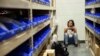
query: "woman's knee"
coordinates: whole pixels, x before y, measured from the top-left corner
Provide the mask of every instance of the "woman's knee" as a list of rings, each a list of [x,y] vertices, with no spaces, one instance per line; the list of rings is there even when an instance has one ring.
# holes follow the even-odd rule
[[[78,37],[78,34],[76,33],[74,33],[74,37]]]

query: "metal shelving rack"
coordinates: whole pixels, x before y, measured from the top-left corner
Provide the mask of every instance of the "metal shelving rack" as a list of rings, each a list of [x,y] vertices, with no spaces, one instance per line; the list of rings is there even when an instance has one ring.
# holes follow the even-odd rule
[[[34,45],[33,47],[33,40],[34,36],[33,35],[45,27],[50,24],[51,28],[50,26],[51,30],[51,32],[48,37],[51,37],[53,32],[54,32],[55,28],[56,27],[52,24],[54,23],[53,20],[54,19],[56,18],[56,15],[54,17],[54,11],[56,13],[55,10],[56,12],[56,7],[55,3],[56,5],[56,0],[50,0],[50,6],[39,4],[35,2],[32,2],[32,0],[8,0],[10,1],[4,0],[0,0],[0,8],[3,9],[1,8],[6,9],[13,9],[11,10],[16,9],[24,9],[28,10],[29,14],[28,12],[28,15],[30,19],[31,22],[33,17],[31,16],[34,14],[34,10],[47,10],[51,13],[48,13],[51,15],[50,20],[47,21],[42,23],[39,25],[34,27],[32,26],[27,30],[23,32],[18,34],[15,36],[14,36],[11,38],[7,40],[5,40],[2,42],[0,42],[0,56],[4,56],[9,53],[17,47],[23,43],[27,40],[30,39],[30,45],[33,49]],[[33,55],[38,56],[39,52],[42,51],[43,46],[47,44],[49,40],[50,41],[51,40],[47,39],[42,43],[42,44],[39,49],[37,49],[35,53],[34,52],[32,56],[35,56]]]
[[[97,34],[94,29],[91,29],[86,23],[85,30],[86,28],[85,32],[86,30],[86,42],[90,50],[93,55],[94,56],[100,56],[100,54],[97,52],[100,52],[100,44],[95,43],[97,42],[96,39],[100,40],[100,34]],[[96,24],[100,24],[100,18],[95,18],[97,17],[85,15],[85,19],[87,20],[87,19],[93,22],[93,28],[97,27],[96,26]],[[90,5],[87,5],[85,6],[85,10],[90,9],[94,11],[95,13],[95,8],[100,8],[100,1],[98,4],[97,2]]]

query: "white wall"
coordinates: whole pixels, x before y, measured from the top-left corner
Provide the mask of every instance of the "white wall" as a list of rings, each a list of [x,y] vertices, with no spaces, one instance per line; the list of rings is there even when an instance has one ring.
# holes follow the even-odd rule
[[[56,15],[57,13],[57,18],[59,22],[58,23],[59,27],[58,25],[58,40],[61,40],[59,41],[63,40],[64,36],[64,28],[66,24],[69,19],[73,19],[75,22],[75,24],[77,28],[79,40],[85,40],[85,19],[84,15],[85,9],[85,0],[56,0],[56,8],[57,12]]]

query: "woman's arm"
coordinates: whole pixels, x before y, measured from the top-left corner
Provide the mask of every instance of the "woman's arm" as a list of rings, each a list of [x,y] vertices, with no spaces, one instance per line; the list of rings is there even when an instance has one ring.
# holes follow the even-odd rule
[[[77,29],[75,27],[71,28],[73,29],[74,33],[77,33]]]
[[[64,33],[66,33],[70,28],[69,27],[64,29]]]
[[[65,28],[64,31],[65,34],[67,32],[67,28]]]

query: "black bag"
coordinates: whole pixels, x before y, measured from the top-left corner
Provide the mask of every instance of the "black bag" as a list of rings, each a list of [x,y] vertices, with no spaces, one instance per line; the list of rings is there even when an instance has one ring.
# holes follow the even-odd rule
[[[67,50],[67,46],[66,48],[65,45],[61,43],[54,43],[56,42],[53,43],[51,48],[54,49],[55,49],[55,56],[68,56],[69,54]]]

